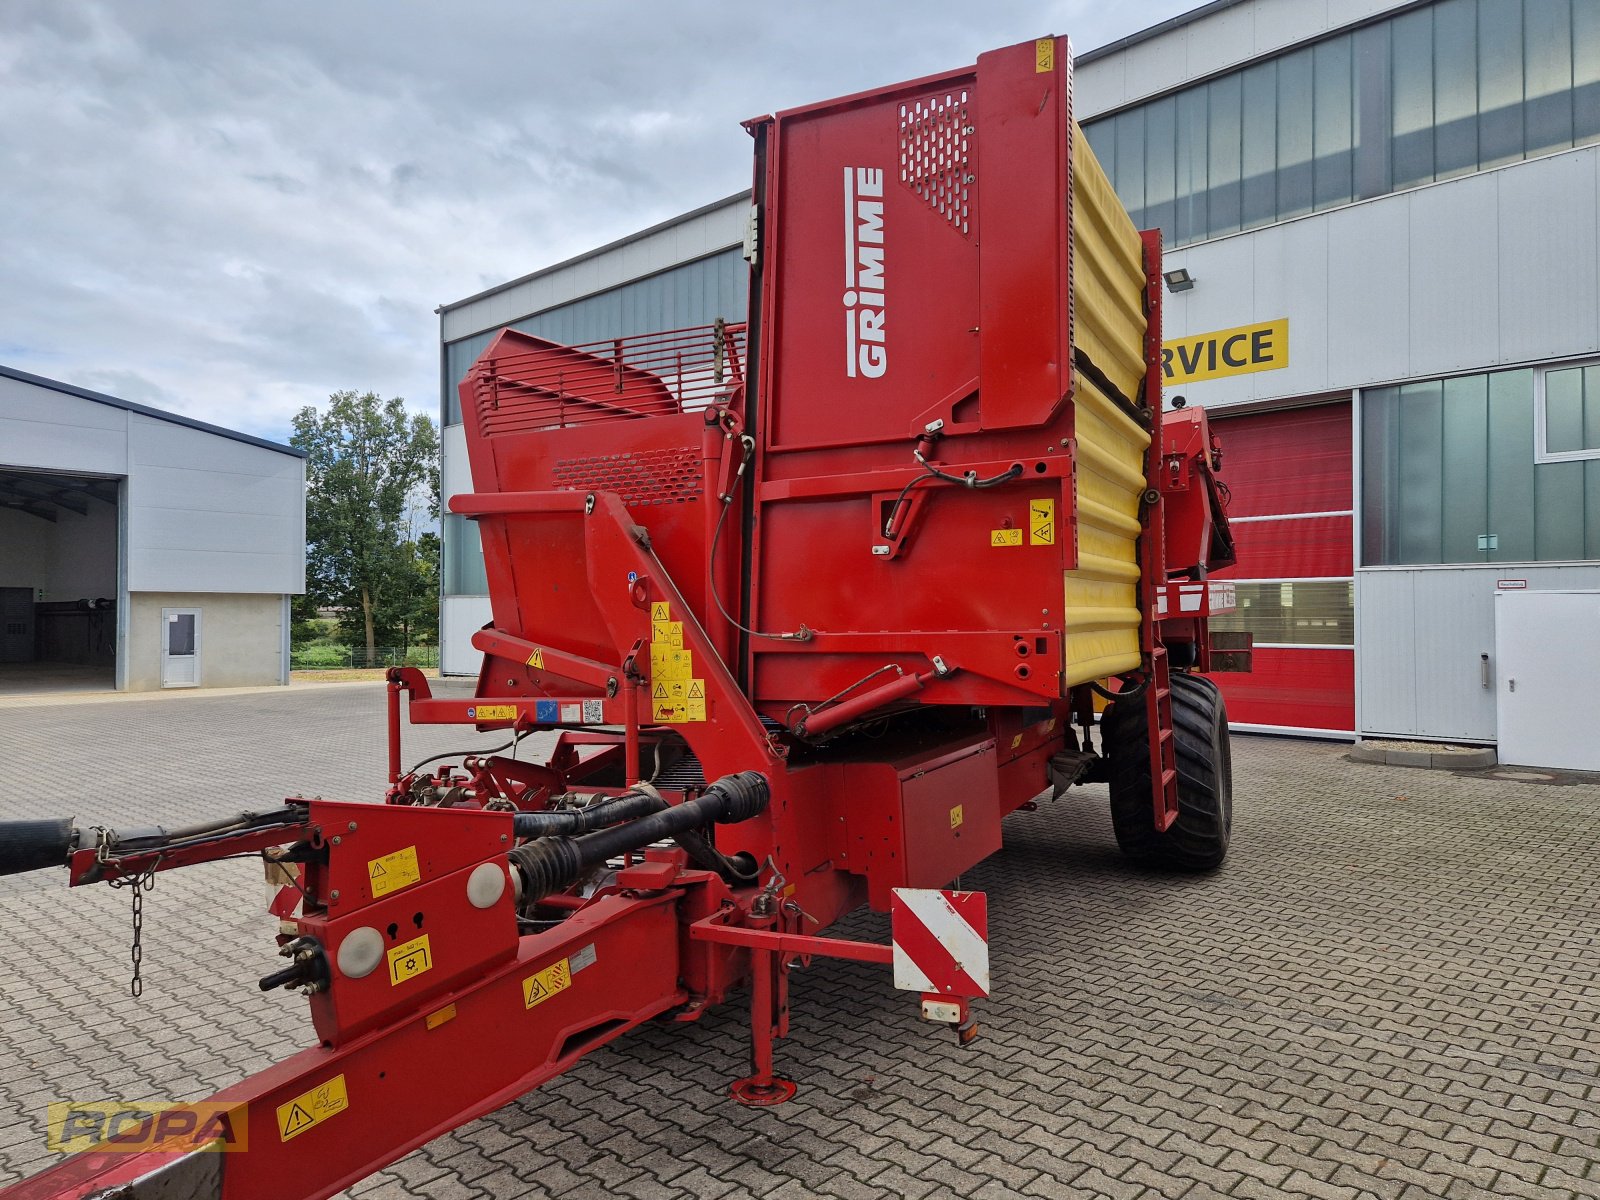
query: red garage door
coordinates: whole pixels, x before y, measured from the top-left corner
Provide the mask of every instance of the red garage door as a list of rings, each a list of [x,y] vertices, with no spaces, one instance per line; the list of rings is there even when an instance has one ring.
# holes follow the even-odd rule
[[[1250,630],[1256,647],[1253,674],[1219,675],[1233,725],[1247,728],[1349,734],[1354,731],[1353,505],[1351,407],[1348,401],[1280,411],[1234,415],[1212,414],[1212,427],[1222,440],[1224,460],[1221,476],[1233,495],[1229,509],[1238,547],[1238,565],[1218,576],[1238,581],[1239,611],[1213,622],[1213,628]]]

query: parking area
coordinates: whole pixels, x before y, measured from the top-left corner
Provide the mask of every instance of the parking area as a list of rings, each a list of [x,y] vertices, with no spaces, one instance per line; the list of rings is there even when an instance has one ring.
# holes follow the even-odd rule
[[[359,1197],[911,1197],[1600,1196],[1600,784],[1519,780],[1349,763],[1347,745],[1235,738],[1235,845],[1225,868],[1201,879],[1132,870],[1117,855],[1100,786],[1008,819],[1006,849],[963,882],[989,892],[994,996],[979,1007],[984,1036],[963,1050],[945,1029],[924,1024],[882,968],[828,961],[794,973],[792,1038],[780,1045],[780,1068],[800,1082],[799,1097],[780,1109],[744,1110],[725,1096],[748,1056],[743,1014],[733,1005],[695,1026],[653,1026],[591,1056],[565,1077],[431,1144],[351,1190]],[[256,979],[276,966],[259,865],[235,861],[164,874],[145,902],[143,999],[129,998],[129,896],[103,887],[68,892],[61,872],[0,880],[0,1185],[46,1167],[45,1106],[58,1099],[197,1100],[307,1044],[311,1036],[302,998],[256,990]],[[0,707],[0,741],[13,782],[0,791],[0,819],[71,814],[86,822],[186,821],[300,794],[378,800],[383,784],[382,685],[356,684],[132,703],[67,703]],[[453,729],[411,732],[416,755],[486,743]],[[886,921],[867,914],[849,923],[855,935],[886,939]]]

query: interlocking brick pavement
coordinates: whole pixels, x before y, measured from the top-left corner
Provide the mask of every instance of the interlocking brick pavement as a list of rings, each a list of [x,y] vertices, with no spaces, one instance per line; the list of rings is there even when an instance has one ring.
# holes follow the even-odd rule
[[[793,974],[793,1037],[780,1045],[780,1066],[802,1084],[798,1099],[776,1110],[742,1110],[724,1092],[748,1061],[742,1011],[732,1004],[695,1026],[650,1026],[591,1056],[565,1077],[433,1143],[351,1189],[354,1197],[772,1197],[1311,1197],[1600,1196],[1600,785],[1520,782],[1348,763],[1342,745],[1236,737],[1236,837],[1229,863],[1211,877],[1173,877],[1132,869],[1116,854],[1101,787],[1008,819],[1006,849],[963,882],[990,892],[994,996],[979,1007],[985,1036],[963,1051],[875,966],[825,961]],[[45,1167],[44,1108],[53,1098],[198,1099],[310,1041],[301,998],[257,992],[254,981],[276,963],[257,865],[227,862],[163,875],[147,903],[144,999],[128,998],[128,896],[104,888],[66,891],[60,873],[0,880],[6,968],[0,972],[0,1184]],[[0,749],[13,782],[0,791],[0,818],[65,814],[111,823],[142,817],[180,822],[297,793],[377,799],[383,780],[382,687],[354,685],[220,696],[0,707]],[[407,732],[417,755],[488,740],[436,727]],[[886,919],[861,913],[841,932],[884,939]]]

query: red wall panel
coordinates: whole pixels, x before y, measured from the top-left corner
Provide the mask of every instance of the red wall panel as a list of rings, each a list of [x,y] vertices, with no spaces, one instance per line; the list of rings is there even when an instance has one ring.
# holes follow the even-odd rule
[[[1352,521],[1350,517],[1323,518],[1275,521],[1252,521],[1232,525],[1238,553],[1238,566],[1218,573],[1219,577],[1239,579],[1265,579],[1350,576],[1353,570]]]
[[[1223,673],[1212,676],[1224,693],[1229,722],[1350,732],[1355,728],[1354,693],[1354,651],[1347,649],[1256,649],[1253,672],[1246,674]]]
[[[1352,457],[1351,404],[1346,401],[1291,410],[1237,415],[1210,414],[1211,424],[1223,443],[1224,459],[1221,477],[1232,493],[1231,517],[1348,510],[1352,508]]]

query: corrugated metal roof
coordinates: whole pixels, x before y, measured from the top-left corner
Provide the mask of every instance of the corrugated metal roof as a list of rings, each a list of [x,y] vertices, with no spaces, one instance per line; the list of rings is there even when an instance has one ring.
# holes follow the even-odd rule
[[[307,457],[305,452],[289,446],[102,393],[0,365],[0,376],[114,407],[299,458]]]

